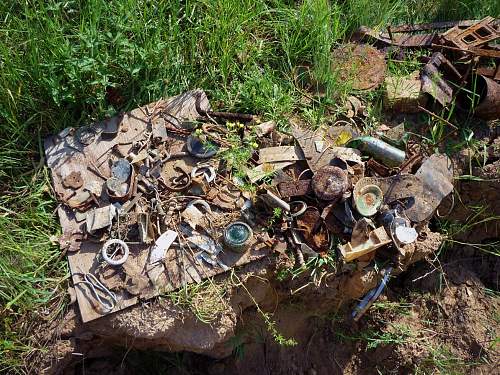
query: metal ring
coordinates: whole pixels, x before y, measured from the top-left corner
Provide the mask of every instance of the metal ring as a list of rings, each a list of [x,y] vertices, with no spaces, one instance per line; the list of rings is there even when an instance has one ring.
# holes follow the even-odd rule
[[[194,200],[188,203],[187,208],[192,207],[190,206],[195,206],[198,204],[199,204],[204,207],[207,212],[211,213],[212,211],[210,206],[206,201],[199,199],[198,200]]]
[[[204,176],[205,180],[209,183],[216,179],[214,178],[216,178],[215,168],[209,165],[201,165],[193,168],[191,172],[191,178],[193,179],[199,176]]]
[[[129,248],[127,244],[123,241],[119,239],[109,239],[103,246],[101,252],[103,259],[109,264],[115,266],[123,264],[127,259],[129,255]],[[108,248],[113,244],[117,244],[121,246],[124,251],[124,255],[118,260],[116,260],[112,259],[110,255],[107,252]]]
[[[303,201],[293,201],[289,203],[291,208],[293,206],[291,205],[300,204],[301,206],[301,207],[298,211],[293,213],[290,210],[290,215],[292,218],[297,217],[301,215],[305,212],[307,208],[307,204]]]
[[[186,189],[190,186],[192,181],[191,178],[190,174],[186,172],[181,168],[177,166],[173,168],[173,169],[181,172],[181,176],[174,177],[171,181],[172,182],[171,184],[164,181],[164,183],[167,188],[168,189],[172,191],[182,191]],[[179,179],[183,179],[184,177],[187,181],[183,184],[181,180]]]

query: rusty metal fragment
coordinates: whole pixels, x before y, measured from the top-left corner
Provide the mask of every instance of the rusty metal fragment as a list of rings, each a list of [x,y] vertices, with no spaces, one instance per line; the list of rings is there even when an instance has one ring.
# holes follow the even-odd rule
[[[419,71],[416,71],[405,77],[386,77],[385,81],[384,102],[385,107],[396,112],[415,113],[420,111],[419,106],[422,106],[426,104],[427,98],[421,89],[422,84]]]
[[[83,180],[80,172],[74,171],[72,172],[62,179],[62,183],[65,188],[79,189],[79,188],[83,186]]]
[[[348,82],[352,82],[352,88],[358,90],[372,90],[378,87],[384,80],[386,69],[385,55],[374,47],[367,45],[351,44],[347,44],[333,51],[332,56],[332,70],[338,74],[340,79]]]
[[[300,180],[296,181],[284,182],[278,184],[278,188],[281,196],[284,198],[307,195],[312,192],[311,184],[311,180]]]
[[[250,181],[254,183],[268,176],[272,176],[275,172],[293,164],[295,162],[283,161],[282,162],[268,163],[264,163],[252,169],[247,170],[247,175]]]
[[[98,208],[87,212],[86,222],[87,232],[92,233],[99,229],[105,228],[110,226],[114,217],[116,216],[116,209],[113,205],[109,205],[104,207]]]
[[[153,142],[158,143],[164,142],[168,139],[168,135],[164,119],[160,117],[159,117],[152,122],[152,136]]]
[[[480,97],[478,106],[474,110],[475,115],[483,119],[488,120],[492,120],[500,118],[500,84],[489,78],[483,76],[477,75],[477,87],[476,91],[479,93]]]
[[[325,166],[315,173],[311,181],[312,189],[317,197],[323,200],[334,201],[340,200],[349,187],[349,180],[346,172],[338,167],[332,166]]]
[[[335,146],[319,131],[315,131],[293,127],[292,132],[303,152],[309,167],[312,172],[316,172],[320,169],[325,166],[331,165],[333,159],[338,158],[348,162],[361,163],[361,152],[355,149],[344,147],[339,147]],[[321,151],[317,151],[316,144],[319,141],[324,141],[323,147]]]
[[[463,50],[467,50],[472,47],[478,47],[486,44],[500,37],[500,25],[499,21],[492,17],[488,16],[476,23],[466,28],[459,26],[454,27],[439,36],[445,42]]]
[[[276,122],[271,120],[260,124],[255,126],[254,129],[255,129],[255,133],[258,137],[262,137],[267,135],[271,133],[275,128],[276,126]]]
[[[160,235],[151,248],[149,258],[149,263],[152,264],[159,262],[165,258],[165,253],[176,239],[178,234],[174,231],[168,230],[161,235]]]
[[[450,85],[447,80],[457,81],[461,78],[461,74],[456,69],[444,56],[441,52],[435,52],[431,57],[430,61],[425,65],[421,72],[422,91],[430,95],[443,106],[445,106],[450,103],[453,97],[453,89]]]
[[[424,161],[424,162],[415,175],[423,183],[423,193],[420,202],[423,205],[427,206],[428,210],[432,213],[437,209],[443,198],[450,194],[453,190],[453,165],[451,160],[444,154],[434,154]],[[426,210],[421,210],[425,212]],[[425,217],[426,219],[430,217]]]

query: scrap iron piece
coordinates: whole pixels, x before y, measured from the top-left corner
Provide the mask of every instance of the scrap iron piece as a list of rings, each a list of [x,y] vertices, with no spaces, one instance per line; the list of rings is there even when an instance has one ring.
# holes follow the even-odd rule
[[[108,227],[112,224],[112,220],[116,215],[116,207],[112,205],[108,205],[108,206],[97,208],[93,210],[88,211],[86,217],[86,223],[87,231],[91,234],[100,229]]]
[[[161,179],[159,179],[165,186],[168,190],[173,191],[182,191],[186,189],[191,185],[192,181],[190,173],[189,173],[182,168],[174,165],[173,169],[180,172],[182,175],[174,177],[169,181],[165,182]]]
[[[147,244],[151,243],[152,239],[150,235],[149,236],[151,222],[150,224],[150,216],[148,213],[144,212],[139,212],[137,215],[137,223],[139,231],[139,238],[142,243],[146,243]]]
[[[423,68],[420,76],[422,83],[422,91],[427,93],[443,106],[445,106],[452,102],[453,95],[453,90],[452,88],[445,78],[449,80],[458,82],[462,77],[450,61],[445,58],[440,52],[434,52],[428,63]]]
[[[485,120],[494,120],[500,118],[500,84],[489,78],[479,75],[477,77],[477,90],[480,96],[479,103],[474,111],[475,115]]]
[[[412,113],[420,112],[419,106],[425,106],[428,97],[421,91],[422,84],[419,71],[416,71],[407,76],[401,77],[388,77],[385,79],[384,106],[389,109],[395,112]]]
[[[292,133],[300,146],[304,154],[309,167],[312,172],[315,172],[325,166],[330,165],[334,158],[338,158],[348,162],[361,163],[361,152],[358,150],[350,148],[333,146],[334,142],[329,140],[319,131],[305,130],[295,125],[292,129]],[[324,142],[323,149],[318,153],[316,146],[316,141]],[[330,127],[329,134],[335,127]]]
[[[62,179],[62,185],[66,188],[78,189],[83,186],[83,180],[81,174],[81,172],[77,171],[73,171],[70,173]]]
[[[99,281],[97,277],[90,273],[84,273],[82,281],[76,281],[75,285],[83,284],[87,286],[90,290],[91,294],[98,303],[103,308],[104,312],[108,312],[112,311],[115,307],[117,302],[117,298],[115,294],[108,289],[104,284]]]
[[[310,194],[312,191],[311,184],[311,180],[310,179],[306,180],[302,180],[287,182],[283,182],[278,184],[278,188],[280,195],[284,198],[300,196],[304,196]]]
[[[389,167],[398,167],[403,163],[406,157],[405,152],[379,139],[369,136],[363,136],[352,139],[348,142],[346,146],[356,148],[373,157],[374,159],[383,163]]]
[[[207,110],[201,108],[201,103],[202,93],[198,93],[196,96],[196,100],[195,105],[197,112],[202,116],[218,118],[222,118],[230,121],[234,121],[251,122],[254,118],[254,116],[250,114],[237,113],[229,112],[218,112]]]
[[[262,137],[269,134],[274,130],[276,126],[276,122],[271,120],[260,124],[254,127],[255,133],[258,137]]]
[[[197,226],[201,226],[206,225],[208,217],[206,216],[212,213],[211,207],[206,201],[202,200],[193,200],[187,205],[185,210],[181,214],[181,216],[187,223],[192,229],[196,229]],[[195,206],[199,205],[204,208],[204,213]]]
[[[357,306],[356,306],[351,315],[354,321],[358,321],[361,317],[368,309],[373,303],[377,299],[384,289],[388,281],[393,269],[390,265],[384,269],[384,275],[379,285],[375,288],[369,291]]]
[[[216,177],[216,173],[214,167],[209,165],[201,165],[193,168],[191,172],[191,179],[194,179],[198,177],[203,176],[208,183],[214,181]]]
[[[340,200],[349,188],[349,182],[347,174],[345,171],[338,167],[332,166],[325,166],[315,173],[311,181],[312,189],[317,197],[323,200],[330,201],[336,201]]]
[[[339,249],[341,252],[346,263],[364,255],[370,253],[375,250],[391,242],[391,239],[388,235],[384,227],[382,226],[370,232],[362,243],[358,238],[356,242],[361,242],[357,246],[353,246],[350,242],[344,245],[339,245]],[[355,225],[358,226],[361,220]]]
[[[85,237],[83,233],[77,231],[73,231],[68,233],[64,232],[58,241],[60,246],[61,250],[66,250],[69,252],[75,252],[80,250],[81,243],[84,238]]]
[[[132,171],[132,167],[129,161],[123,158],[117,160],[112,164],[111,169],[111,178],[113,178],[120,182],[125,182],[128,180],[130,176]]]
[[[387,33],[377,32],[365,26],[362,26],[353,33],[351,40],[361,42],[368,42],[383,48],[389,46],[395,46],[409,48],[421,48],[430,47],[437,37],[437,33],[430,33],[413,35],[408,33],[405,33],[400,35],[396,35],[391,26],[389,29],[391,33]]]
[[[96,137],[96,131],[93,127],[89,126],[82,126],[75,131],[74,137],[81,145],[85,146],[89,145],[94,142],[94,141]]]
[[[472,47],[477,47],[482,46],[500,37],[500,21],[494,18],[489,16],[464,29],[463,27],[457,26],[454,27],[439,36],[444,42],[444,44],[449,44],[463,50],[467,50]]]
[[[101,250],[101,254],[104,260],[109,264],[113,266],[116,266],[124,264],[128,258],[129,254],[129,248],[127,244],[123,240],[117,239],[111,239],[106,241]],[[117,260],[113,259],[117,253],[122,253],[120,258]],[[111,249],[112,253],[109,253]]]
[[[151,248],[150,252],[149,263],[152,264],[156,263],[164,259],[167,251],[170,247],[177,237],[177,232],[170,230],[168,230],[159,237]]]
[[[419,203],[427,209],[422,209],[422,214],[418,215],[418,211],[413,215],[406,214],[411,221],[421,221],[430,217],[438,207],[442,200],[453,191],[453,167],[452,162],[445,154],[433,154],[427,159],[417,171],[414,175],[423,183],[423,193]]]
[[[355,44],[349,43],[333,51],[332,58],[333,63],[332,70],[339,74],[339,78],[343,81],[352,82],[352,88],[356,90],[372,90],[378,87],[384,80],[387,68],[384,53],[369,45],[363,44]]]
[[[221,250],[220,246],[211,238],[209,236],[198,234],[194,234],[186,239],[187,241],[194,245],[205,253],[216,256]]]
[[[254,183],[268,176],[272,175],[278,171],[295,163],[293,162],[277,162],[273,163],[267,163],[261,164],[256,167],[252,169],[247,169],[246,173],[250,181]]]
[[[165,120],[161,117],[159,117],[152,121],[152,139],[153,141],[156,145],[163,142],[167,141],[168,137],[168,135],[167,130],[165,124]]]
[[[293,201],[289,203],[290,207],[290,217],[295,218],[300,216],[304,214],[308,207],[306,203],[303,201]]]

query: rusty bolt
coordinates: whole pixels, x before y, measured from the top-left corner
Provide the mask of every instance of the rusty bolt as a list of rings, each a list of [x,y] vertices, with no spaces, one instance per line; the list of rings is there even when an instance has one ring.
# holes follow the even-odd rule
[[[325,166],[316,172],[312,179],[312,188],[316,196],[322,200],[333,201],[340,200],[349,187],[349,181],[346,172],[338,167],[332,166]]]

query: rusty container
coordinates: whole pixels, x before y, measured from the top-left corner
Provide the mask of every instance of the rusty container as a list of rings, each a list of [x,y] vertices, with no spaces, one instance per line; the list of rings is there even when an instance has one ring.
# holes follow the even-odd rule
[[[348,177],[346,172],[340,168],[335,166],[325,166],[316,172],[312,179],[311,183],[312,189],[317,197],[322,200],[329,201],[337,201],[341,199],[350,186]]]
[[[480,118],[486,120],[492,120],[500,118],[500,84],[491,79],[481,75],[477,75],[477,92],[480,96],[479,103],[475,110],[475,115]]]

